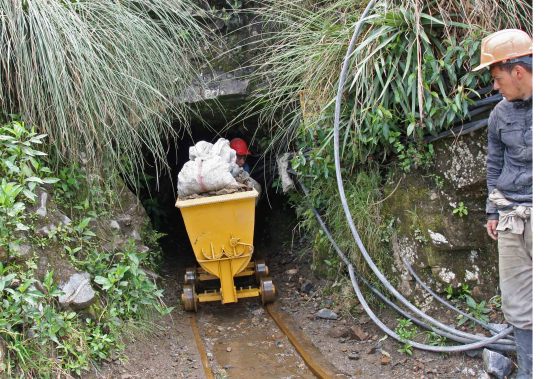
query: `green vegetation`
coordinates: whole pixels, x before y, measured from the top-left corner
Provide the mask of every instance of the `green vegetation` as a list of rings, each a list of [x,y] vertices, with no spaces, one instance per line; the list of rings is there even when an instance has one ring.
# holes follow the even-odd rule
[[[351,58],[342,101],[340,124],[340,146],[341,168],[348,204],[363,243],[375,262],[394,284],[399,280],[399,273],[395,271],[392,252],[398,235],[412,237],[422,250],[429,249],[428,230],[440,230],[445,217],[427,217],[425,208],[413,201],[430,204],[430,193],[407,193],[398,196],[411,202],[388,203],[387,199],[397,190],[400,182],[422,184],[425,177],[441,191],[445,186],[445,178],[427,170],[434,165],[434,148],[423,139],[427,135],[435,135],[470,117],[469,109],[481,95],[476,91],[488,85],[490,79],[485,71],[475,74],[470,70],[479,63],[481,39],[490,32],[510,27],[532,30],[532,4],[527,1],[505,0],[465,2],[423,2],[415,0],[399,0],[378,3],[366,19]],[[335,252],[308,209],[309,204],[319,211],[340,247],[363,275],[380,288],[364,263],[360,252],[353,239],[340,204],[335,176],[333,148],[333,108],[340,68],[355,25],[367,3],[353,0],[322,1],[318,0],[271,0],[262,2],[262,7],[254,10],[264,22],[264,38],[255,44],[254,80],[261,85],[255,90],[255,100],[244,110],[247,116],[256,115],[269,136],[264,146],[272,153],[290,151],[295,152],[291,163],[299,178],[310,191],[310,195],[292,194],[290,199],[297,209],[301,225],[314,240],[313,259],[316,270],[335,279],[333,283],[350,285],[341,279],[345,274]],[[476,302],[464,288],[451,288],[451,293],[475,318],[488,320],[486,304]],[[408,320],[398,320],[397,332],[407,341],[417,335],[417,328]],[[459,202],[452,213],[461,218],[469,214],[467,204]],[[445,345],[446,339],[431,332],[426,335],[427,343]],[[411,355],[411,346],[405,343],[400,351]],[[404,221],[395,216],[405,211],[409,212]],[[344,292],[341,284],[331,291]]]
[[[413,325],[412,321],[409,319],[397,319],[398,323],[394,331],[398,334],[403,341],[414,340],[414,339],[418,333],[417,327]],[[404,353],[408,355],[412,355],[412,346],[405,342],[404,345],[397,351]]]
[[[30,230],[28,217],[24,212],[26,208],[25,202],[34,202],[36,198],[35,189],[39,184],[54,183],[59,179],[49,177],[52,171],[45,167],[40,157],[46,155],[41,151],[36,149],[36,145],[41,145],[45,135],[38,135],[33,129],[27,130],[23,123],[15,121],[0,126],[0,175],[2,179],[0,183],[0,247],[7,256],[12,245],[18,241],[12,233],[17,230],[24,231]]]
[[[388,252],[391,233],[393,232],[392,223],[383,222],[381,214],[381,177],[377,167],[369,167],[367,171],[359,171],[352,181],[346,184],[346,191],[351,194],[348,198],[349,207],[355,216],[355,223],[368,250],[375,260],[376,264],[382,269],[392,266],[393,258]],[[324,218],[330,221],[328,225],[336,242],[362,274],[367,272],[361,253],[353,241],[352,236],[344,218],[344,212],[340,203],[337,198],[337,189],[335,181],[332,179],[321,186],[311,186],[309,200],[315,203],[299,202],[296,209],[300,217],[302,227],[311,230],[320,229],[308,206],[311,205],[317,209],[321,210]],[[315,268],[332,278],[341,273],[344,268],[338,258],[325,234],[319,232],[315,234],[314,249],[314,255]],[[294,199],[297,199],[297,194],[293,194]],[[322,268],[322,262],[326,265]],[[315,175],[318,181],[318,174]]]
[[[476,319],[488,323],[490,320],[488,314],[491,310],[487,305],[487,303],[484,299],[480,302],[474,301],[476,300],[472,297],[466,294],[465,299],[467,308],[466,309],[467,313],[474,317]],[[465,316],[459,315],[457,316],[458,322],[458,326],[465,324],[469,319]],[[476,322],[472,321],[472,326],[475,327],[475,323]]]
[[[195,17],[197,13],[194,3],[181,0],[139,0],[127,2],[92,1],[15,1],[0,0],[0,351],[5,354],[0,361],[0,377],[65,377],[86,371],[96,362],[117,357],[122,351],[121,333],[145,325],[152,314],[170,311],[161,302],[162,293],[144,271],[156,268],[158,261],[157,235],[149,231],[141,236],[152,251],[145,253],[130,239],[104,248],[105,237],[99,225],[113,210],[123,205],[112,191],[119,188],[119,173],[135,186],[148,163],[160,169],[166,164],[167,138],[176,135],[170,120],[175,117],[184,128],[189,124],[189,108],[179,100],[186,86],[198,78],[197,71],[205,52],[210,47],[207,32]],[[70,263],[76,270],[89,272],[97,298],[94,304],[80,312],[60,308],[57,260]],[[45,188],[52,202],[71,220],[43,226],[35,213],[38,187]],[[55,260],[46,268],[41,259]]]
[[[444,178],[439,175],[435,174],[432,174],[432,177],[436,186],[438,189],[442,189],[444,186]]]
[[[426,169],[434,162],[434,147],[424,142],[424,136],[438,134],[469,115],[469,108],[480,95],[475,91],[490,83],[486,72],[477,74],[469,70],[479,62],[481,38],[491,31],[510,26],[531,30],[531,3],[512,0],[465,2],[423,2],[412,0],[379,2],[366,19],[351,58],[341,109],[340,140],[341,169],[351,212],[367,250],[382,268],[391,268],[390,238],[399,227],[383,202],[393,191],[392,179],[418,170],[428,176]],[[255,90],[255,101],[245,109],[246,115],[259,115],[260,123],[270,135],[268,149],[273,152],[295,151],[292,166],[311,193],[308,197],[293,195],[292,200],[298,209],[303,225],[314,237],[314,261],[317,268],[324,267],[330,275],[340,271],[330,269],[336,265],[335,254],[306,206],[311,205],[318,209],[340,246],[360,268],[364,270],[359,250],[354,243],[339,202],[334,175],[333,140],[333,107],[340,67],[355,25],[367,3],[351,0],[322,1],[292,0],[262,1],[262,7],[253,10],[263,22],[263,39],[250,45],[255,51],[254,80],[262,85]],[[413,231],[421,244],[426,243],[426,229],[415,224]],[[444,185],[442,177],[434,177],[437,188]],[[468,208],[460,208],[456,214],[463,216]]]
[[[196,61],[209,46],[205,29],[195,20],[196,9],[192,2],[181,0],[139,0],[127,2],[91,1],[32,1],[16,2],[0,0],[0,114],[20,113],[22,119],[50,136],[49,143],[66,163],[84,158],[97,170],[110,164],[134,182],[145,166],[144,149],[150,150],[155,166],[164,164],[166,155],[162,138],[176,134],[170,120],[174,113],[184,126],[188,123],[188,107],[175,98],[182,94],[185,86],[198,77]]]
[[[117,249],[106,250],[101,246],[103,240],[98,238],[90,226],[116,205],[99,194],[108,192],[89,186],[83,179],[81,169],[76,166],[61,171],[60,178],[56,178],[47,167],[46,155],[42,150],[46,135],[37,133],[20,121],[11,121],[0,126],[0,259],[0,342],[7,355],[0,363],[0,376],[17,377],[24,373],[25,377],[55,377],[83,373],[94,362],[117,356],[122,352],[121,332],[146,322],[153,312],[166,313],[170,310],[161,303],[162,292],[147,276],[144,269],[156,267],[157,253],[140,253],[134,242],[129,240]],[[99,299],[83,313],[60,308],[58,298],[62,293],[56,285],[54,268],[39,267],[39,257],[49,250],[58,257],[71,262],[77,270],[89,272]],[[36,190],[45,185],[55,193],[54,199],[70,212],[71,223],[60,223],[43,235],[35,232],[38,226],[36,216],[30,209],[36,202]],[[30,246],[30,254],[22,255],[23,245]],[[39,270],[46,270],[42,278]]]
[[[397,160],[402,171],[407,173],[415,168],[422,167],[426,168],[430,166],[433,160],[434,152],[432,144],[428,144],[426,147],[420,148],[413,143],[404,144],[399,140],[400,132],[390,132],[389,142],[392,142],[395,150]]]
[[[528,26],[531,22],[531,5],[511,0],[473,5],[458,2],[440,6],[435,2],[424,3],[409,1],[379,2],[365,21],[365,28],[353,52],[342,113],[341,137],[344,167],[352,167],[374,154],[384,157],[393,151],[396,142],[401,142],[407,151],[412,143],[420,149],[420,137],[426,133],[436,133],[446,128],[456,119],[466,116],[475,89],[488,82],[488,78],[468,71],[478,62],[480,41],[485,31],[510,26]],[[332,105],[341,63],[355,23],[366,4],[352,0],[322,1],[264,1],[264,6],[255,10],[264,20],[266,32],[263,44],[256,46],[255,80],[265,83],[266,88],[259,88],[256,100],[246,112],[259,113],[263,124],[270,123],[274,142],[280,149],[292,143],[304,153],[308,147],[318,151],[332,144]],[[511,16],[506,9],[515,11]],[[492,23],[491,14],[497,18]]]
[[[468,215],[468,209],[464,202],[459,202],[455,208],[453,209],[452,213],[459,216],[459,217],[463,217]]]
[[[467,283],[463,283],[458,287],[454,287],[450,283],[445,290],[446,294],[446,298],[452,301],[457,301],[471,295],[471,291],[469,286]]]
[[[492,297],[488,302],[484,300],[478,302],[472,297],[470,288],[467,283],[463,283],[458,288],[454,288],[450,284],[446,289],[446,298],[459,307],[465,306],[465,311],[476,319],[487,323],[491,320],[488,315],[492,309],[491,307],[497,308],[501,308],[501,297],[497,296]],[[457,317],[458,323],[457,321],[458,326],[464,325],[469,320],[466,316],[458,315]],[[471,320],[471,326],[475,327],[476,323]]]
[[[209,36],[200,21],[204,13],[185,0],[138,0],[127,2],[81,1],[0,1],[0,119],[6,119],[0,129],[0,345],[8,354],[0,364],[0,375],[50,377],[82,373],[95,362],[117,356],[122,351],[121,330],[144,323],[150,313],[170,311],[161,302],[161,292],[144,271],[157,265],[156,235],[150,232],[144,237],[153,251],[144,254],[131,239],[114,248],[104,248],[95,225],[118,205],[113,190],[120,173],[137,188],[147,164],[162,168],[166,160],[166,139],[176,134],[169,121],[174,116],[187,128],[190,109],[179,100],[184,88],[196,78],[204,56],[210,56]],[[468,116],[470,105],[480,96],[474,91],[489,81],[488,76],[468,72],[478,62],[480,40],[486,32],[507,26],[531,30],[531,2],[514,0],[462,2],[424,2],[413,0],[380,1],[365,23],[353,55],[341,111],[341,155],[348,202],[365,245],[381,270],[392,267],[391,240],[399,227],[384,202],[396,189],[397,178],[432,165],[434,149],[422,139],[427,134],[436,134]],[[296,151],[291,164],[311,191],[310,196],[291,195],[304,228],[314,237],[314,266],[331,277],[343,276],[342,266],[308,208],[310,204],[321,212],[339,244],[362,274],[367,271],[349,230],[337,196],[333,155],[333,103],[339,71],[353,28],[367,2],[353,0],[267,0],[251,11],[262,24],[263,34],[251,38],[249,54],[253,59],[254,100],[240,117],[259,115],[260,132],[271,135],[260,142],[270,151]],[[90,275],[99,300],[83,313],[60,309],[54,269],[39,275],[39,259],[48,249]],[[38,187],[44,187],[71,222],[54,225],[37,234],[37,216],[29,210],[36,205]],[[229,31],[237,27],[245,10],[242,0],[229,1],[230,11],[211,9],[212,14],[223,19]],[[449,292],[476,317],[486,321],[488,305],[476,302],[463,288]],[[415,328],[409,320],[400,320],[397,330],[406,340],[415,336]],[[358,304],[347,290],[348,281],[341,277],[339,303]],[[427,244],[426,228],[415,222],[408,225],[419,243]],[[453,213],[467,216],[467,207],[460,201]],[[152,200],[147,204],[159,220],[161,213]],[[433,177],[438,188],[443,187],[443,178]],[[432,342],[444,343],[438,336],[428,335]]]
[[[494,296],[490,298],[488,302],[491,307],[496,309],[500,309],[502,304],[502,300],[500,295],[494,295]]]
[[[426,331],[420,334],[417,327],[413,323],[410,319],[397,319],[398,323],[394,331],[398,334],[404,343],[402,347],[398,351],[407,355],[411,356],[413,352],[413,347],[406,342],[410,340],[414,341],[420,337],[418,336],[424,336],[425,343],[434,346],[445,346],[447,342],[447,338],[436,333],[432,331]]]
[[[447,341],[447,338],[436,333],[432,331],[427,331],[426,334],[426,343],[433,346],[445,346]]]

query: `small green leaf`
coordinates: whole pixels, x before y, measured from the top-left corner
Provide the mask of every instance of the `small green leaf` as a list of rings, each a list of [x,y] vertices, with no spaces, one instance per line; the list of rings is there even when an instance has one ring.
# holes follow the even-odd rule
[[[9,274],[9,275],[2,277],[0,277],[0,292],[2,292],[4,290],[5,286],[11,284],[11,282],[16,276],[16,274]]]
[[[95,276],[94,281],[98,284],[103,286],[111,286],[111,285],[110,281],[106,278],[102,276]]]
[[[413,132],[415,128],[416,124],[414,123],[410,123],[407,129],[407,134],[408,136],[412,135]]]
[[[20,172],[20,168],[15,165],[9,160],[5,159],[3,162],[7,167],[10,172],[17,174]]]
[[[91,220],[91,218],[87,217],[86,216],[78,225],[78,229],[82,230],[86,228]]]
[[[32,192],[31,191],[27,189],[23,189],[23,193],[29,200],[34,201],[37,197],[37,195]]]
[[[40,178],[33,176],[28,178],[27,179],[26,177],[25,182],[34,182],[42,184],[45,182]]]

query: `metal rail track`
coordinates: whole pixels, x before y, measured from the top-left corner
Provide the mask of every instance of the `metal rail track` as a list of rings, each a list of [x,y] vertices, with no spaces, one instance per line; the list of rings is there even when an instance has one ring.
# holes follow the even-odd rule
[[[330,378],[345,378],[349,376],[339,371],[335,366],[325,359],[323,355],[313,343],[298,329],[294,327],[295,321],[287,314],[278,310],[278,305],[274,303],[266,305],[266,309],[269,314],[283,333],[284,333],[312,373],[321,379]]]
[[[350,376],[338,370],[335,366],[325,359],[323,355],[318,349],[299,329],[295,327],[295,322],[291,316],[279,310],[278,305],[273,303],[264,306],[271,319],[275,322],[279,329],[283,332],[309,369],[316,377],[321,379],[338,378],[346,378]],[[214,374],[210,365],[204,344],[199,332],[196,316],[191,313],[190,318],[191,326],[202,363],[205,376],[208,379],[214,379]]]
[[[214,379],[214,375],[209,363],[205,347],[199,332],[195,314],[190,314],[190,322],[194,337],[197,348],[198,349],[202,364],[204,373],[207,379]]]

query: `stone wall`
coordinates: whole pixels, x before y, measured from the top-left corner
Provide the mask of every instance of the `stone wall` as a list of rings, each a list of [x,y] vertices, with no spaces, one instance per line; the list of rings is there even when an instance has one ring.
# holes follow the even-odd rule
[[[258,6],[245,0],[235,2],[218,1],[202,2],[202,14],[196,16],[199,20],[208,26],[210,44],[204,52],[208,62],[199,69],[198,76],[189,87],[181,89],[180,94],[174,94],[174,102],[192,104],[204,122],[217,130],[221,130],[227,122],[239,116],[240,108],[248,99],[253,85],[249,80],[249,76],[253,70],[252,65],[256,47],[255,42],[260,38],[261,30],[260,24],[247,8]]]
[[[36,205],[28,210],[30,217],[35,219],[34,229],[16,231],[22,243],[13,246],[14,254],[7,256],[0,254],[0,263],[10,262],[23,265],[34,256],[38,258],[35,272],[36,286],[42,291],[41,285],[48,271],[53,272],[53,280],[65,294],[59,297],[61,307],[77,310],[87,308],[96,300],[96,294],[92,286],[93,279],[89,273],[79,271],[71,262],[62,242],[59,240],[63,227],[74,227],[73,222],[61,209],[53,194],[53,190],[48,184],[37,190],[37,200]],[[144,253],[150,250],[141,237],[151,229],[149,218],[137,197],[123,184],[119,181],[116,191],[117,195],[117,206],[111,208],[107,216],[99,216],[89,222],[89,228],[102,243],[102,249],[110,252],[119,251],[131,240],[135,242],[137,250]]]
[[[436,154],[434,167],[398,177],[386,190],[386,194],[391,192],[400,179],[400,183],[397,189],[388,199],[384,209],[385,217],[395,217],[399,229],[391,242],[395,260],[394,275],[398,276],[402,291],[407,295],[413,296],[422,294],[422,290],[407,271],[402,261],[403,256],[408,260],[421,278],[435,291],[442,292],[449,284],[455,288],[466,282],[472,288],[473,296],[479,299],[487,299],[495,294],[498,282],[497,261],[497,250],[495,242],[487,236],[485,208],[486,192],[486,129],[458,138],[449,138],[438,141],[434,146]],[[467,209],[468,214],[461,216],[452,212],[462,201]]]

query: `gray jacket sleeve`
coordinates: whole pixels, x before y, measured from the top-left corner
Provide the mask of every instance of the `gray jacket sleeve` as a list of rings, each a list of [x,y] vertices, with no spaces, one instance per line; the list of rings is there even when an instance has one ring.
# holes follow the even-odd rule
[[[489,118],[488,133],[487,173],[487,179],[488,195],[496,188],[497,180],[501,174],[504,163],[504,147],[501,141],[498,125],[497,109],[494,109],[491,113]],[[486,207],[487,219],[498,219],[499,216],[496,205],[487,199]]]

